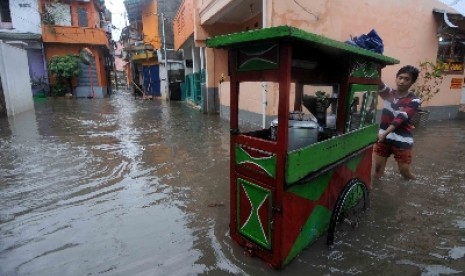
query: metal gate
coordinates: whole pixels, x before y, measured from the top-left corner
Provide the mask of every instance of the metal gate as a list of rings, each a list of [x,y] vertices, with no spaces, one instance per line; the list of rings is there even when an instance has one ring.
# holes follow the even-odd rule
[[[158,65],[155,65],[151,66],[145,66],[143,67],[144,87],[146,94],[154,96],[161,96],[160,89],[159,67]]]

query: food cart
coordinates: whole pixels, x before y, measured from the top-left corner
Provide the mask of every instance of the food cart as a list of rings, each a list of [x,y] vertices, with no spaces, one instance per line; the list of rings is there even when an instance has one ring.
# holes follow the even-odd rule
[[[378,86],[383,66],[397,64],[398,60],[377,53],[288,26],[274,27],[213,37],[207,40],[207,47],[228,49],[229,57],[230,97],[230,236],[250,254],[258,256],[276,268],[286,265],[305,248],[325,233],[328,245],[332,245],[342,235],[357,225],[361,212],[368,207],[371,184],[372,149],[377,137],[378,127],[375,120]],[[267,92],[276,91],[276,117],[267,118],[271,123],[254,130],[240,128],[241,97],[250,93],[244,83],[267,83]]]

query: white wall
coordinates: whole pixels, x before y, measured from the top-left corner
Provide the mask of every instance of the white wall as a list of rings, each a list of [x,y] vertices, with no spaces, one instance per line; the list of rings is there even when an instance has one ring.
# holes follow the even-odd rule
[[[190,44],[189,46],[183,47],[184,59],[184,63],[187,60],[193,60],[192,52],[193,53],[192,47]],[[186,76],[192,74],[193,72],[193,67],[189,67],[185,66],[185,74]],[[185,63],[184,65],[186,65]]]
[[[22,1],[14,0],[10,0],[10,9],[13,29],[1,29],[2,32],[15,33],[28,33],[41,34],[41,22],[40,15],[38,11],[39,8],[37,0],[20,0]]]
[[[6,107],[8,116],[12,116],[19,113],[30,110],[34,108],[31,89],[27,53],[25,50],[14,47],[0,41],[0,73],[3,90],[5,98]]]
[[[164,62],[160,62],[162,63],[159,63],[159,71],[160,85],[160,89],[161,97],[164,99],[168,99],[169,95],[168,94],[167,72],[167,70],[165,67]]]

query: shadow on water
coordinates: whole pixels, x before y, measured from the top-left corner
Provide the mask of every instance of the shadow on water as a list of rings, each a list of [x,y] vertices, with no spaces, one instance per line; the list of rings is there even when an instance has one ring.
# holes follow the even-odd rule
[[[229,237],[229,123],[216,116],[206,115],[181,103],[158,100],[135,100],[128,94],[119,92],[110,99],[52,99],[35,103],[35,110],[9,119],[0,119],[0,275],[192,275],[201,274],[224,275],[260,275],[301,274],[322,275],[432,275],[465,273],[465,215],[464,211],[465,177],[465,124],[460,122],[437,122],[416,131],[416,145],[414,153],[414,169],[418,177],[417,181],[405,181],[400,178],[392,160],[388,162],[386,176],[375,184],[371,196],[371,207],[360,226],[351,236],[329,250],[321,239],[304,251],[285,269],[276,272],[258,259],[247,256]]]

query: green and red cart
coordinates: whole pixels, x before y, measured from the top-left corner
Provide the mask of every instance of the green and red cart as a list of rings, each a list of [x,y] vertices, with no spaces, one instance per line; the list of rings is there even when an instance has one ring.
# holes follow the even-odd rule
[[[376,123],[377,92],[382,68],[400,61],[377,53],[288,26],[274,27],[213,37],[207,41],[207,47],[227,49],[229,53],[231,158],[230,167],[230,236],[251,254],[258,256],[276,268],[286,265],[305,248],[326,232],[328,245],[332,245],[346,226],[350,228],[358,223],[359,214],[368,207],[371,184],[372,150],[377,138],[378,127]],[[255,130],[241,130],[240,125],[240,96],[248,93],[241,83],[273,83],[277,94],[277,124]],[[306,107],[313,116],[313,124],[301,126],[289,115],[303,110],[302,106]],[[308,87],[329,87],[328,96],[306,95]]]

